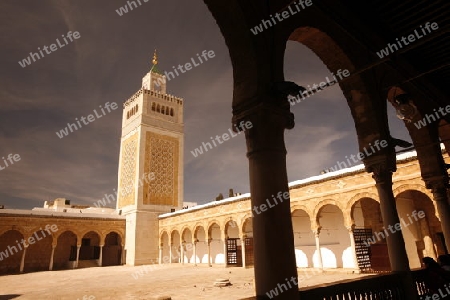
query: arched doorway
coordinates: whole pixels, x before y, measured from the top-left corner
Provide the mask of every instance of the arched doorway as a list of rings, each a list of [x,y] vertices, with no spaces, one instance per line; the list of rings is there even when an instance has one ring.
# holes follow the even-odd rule
[[[294,242],[296,261],[296,265],[298,268],[303,267],[313,267],[313,257],[316,250],[314,233],[311,229],[311,222],[310,217],[307,212],[301,209],[297,209],[292,212],[292,217],[294,236]]]
[[[217,223],[212,223],[214,224],[211,224],[208,230],[209,232],[210,244],[210,248],[211,262],[209,263],[216,264],[225,264],[224,246],[224,242],[221,240],[221,236],[220,227]]]
[[[122,250],[121,242],[122,240],[119,234],[115,232],[111,232],[107,234],[105,238],[105,242],[104,246],[102,250],[103,251],[102,256],[102,266],[112,266],[119,265],[121,264]]]
[[[381,214],[380,205],[376,200],[368,197],[364,197],[354,203],[351,210],[351,217],[355,226],[353,232],[355,241],[356,255],[359,269],[363,272],[373,272],[390,271],[390,264],[387,246],[386,239],[376,239],[383,231],[384,228]]]
[[[100,250],[100,236],[97,232],[91,231],[82,236],[81,245],[79,253],[78,268],[82,268],[99,266]]]
[[[27,249],[25,257],[24,272],[39,271],[49,270],[49,266],[51,258],[53,237],[49,232],[41,229],[36,231],[27,239],[27,243],[29,246]]]
[[[411,270],[412,269],[421,267],[421,259],[426,256],[432,257],[436,259],[438,255],[445,254],[445,243],[440,222],[437,218],[435,208],[431,199],[425,194],[419,191],[410,189],[400,193],[396,197],[396,202],[397,210],[401,225],[401,229]]]
[[[354,268],[354,265],[349,234],[345,226],[343,214],[338,206],[331,204],[327,204],[319,209],[317,217],[318,222],[321,227],[319,238],[322,261],[323,268]]]
[[[53,269],[56,270],[68,269],[73,268],[73,265],[76,260],[76,256],[77,238],[76,234],[71,231],[66,231],[58,236],[57,243],[54,255],[54,260]]]
[[[23,255],[23,251],[24,247],[21,242],[24,238],[23,234],[16,230],[8,230],[0,236],[0,274],[10,274],[19,273],[20,269],[21,259]]]
[[[226,254],[225,252],[226,260],[226,266],[231,266],[242,267],[243,263],[242,258],[242,242],[239,236],[239,228],[237,222],[233,220],[229,220],[225,225],[225,232]]]
[[[203,227],[201,226],[200,226],[195,229],[194,234],[194,242],[196,243],[195,248],[196,246],[196,253],[194,259],[194,263],[204,263],[204,264],[208,263],[208,258],[207,239],[205,231]]]

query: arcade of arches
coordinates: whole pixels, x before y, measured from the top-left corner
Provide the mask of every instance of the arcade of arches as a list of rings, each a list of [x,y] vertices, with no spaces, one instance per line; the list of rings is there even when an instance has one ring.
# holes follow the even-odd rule
[[[32,215],[19,214],[1,214],[0,223],[0,273],[12,273],[80,268],[85,267],[119,265],[123,263],[125,219],[111,219],[80,217],[40,216],[36,213]],[[55,229],[50,236],[45,230],[46,226]],[[22,240],[27,241],[22,244]]]
[[[362,166],[326,174],[290,183],[291,207],[296,264],[298,268],[342,268],[364,272],[390,271],[386,240],[383,235],[390,232],[384,228],[379,201],[371,175],[365,172]],[[122,215],[111,218],[80,217],[44,216],[25,214],[2,214],[0,221],[0,251],[7,252],[9,257],[1,257],[0,273],[12,273],[125,264],[125,220]],[[203,264],[225,266],[252,266],[254,261],[253,227],[249,193],[244,195],[200,205],[159,216],[159,236],[155,236],[151,242],[159,245],[159,258],[153,258],[155,263]],[[393,178],[393,188],[399,218],[404,226],[401,231],[403,235],[411,269],[420,267],[420,259],[425,256],[435,257],[447,252],[435,201],[421,179],[419,165],[416,157],[409,152],[398,157],[398,168]],[[41,236],[40,240],[24,249],[18,245],[22,239],[26,241],[37,234]],[[41,228],[45,229],[47,225],[57,225],[57,231],[42,238]],[[267,210],[259,213],[269,213],[270,205]],[[417,217],[422,210],[424,215]]]
[[[362,167],[358,170],[338,175],[331,173],[296,182],[290,183],[291,205],[291,214],[293,226],[296,264],[300,268],[347,268],[366,272],[389,271],[390,267],[384,228],[382,220],[378,195],[371,176]],[[160,263],[207,264],[220,264],[228,266],[251,266],[253,262],[253,235],[249,194],[223,200],[160,216],[159,227]],[[398,169],[394,176],[393,188],[399,217],[402,222],[402,231],[411,269],[421,268],[421,258],[425,256],[435,257],[447,251],[432,194],[425,188],[416,158],[406,156],[398,161]],[[421,217],[416,216],[422,210]],[[374,243],[370,242],[375,237]]]

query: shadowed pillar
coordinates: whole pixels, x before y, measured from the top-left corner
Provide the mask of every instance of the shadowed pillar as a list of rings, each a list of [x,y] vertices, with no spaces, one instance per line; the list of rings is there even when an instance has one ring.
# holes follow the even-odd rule
[[[395,162],[394,164],[387,162],[379,162],[371,165],[366,169],[370,172],[373,172],[373,177],[376,182],[376,186],[380,201],[380,207],[383,221],[383,225],[386,230],[390,227],[401,224],[396,207],[396,204],[392,189],[392,172],[395,171]],[[386,234],[386,238],[391,268],[393,272],[402,273],[404,276],[403,285],[406,296],[406,299],[417,299],[417,295],[415,286],[410,269],[402,231],[396,231],[392,233]]]
[[[283,291],[276,299],[299,299],[297,285],[291,282],[297,282],[297,273],[294,249],[294,242],[292,222],[290,210],[290,201],[286,167],[286,152],[284,140],[284,130],[294,128],[294,117],[289,111],[289,105],[286,100],[287,107],[283,107],[274,102],[261,104],[234,117],[233,122],[240,129],[245,131],[248,152],[251,198],[251,204],[253,216],[255,286],[257,299],[266,299],[269,292],[278,289]]]
[[[24,252],[23,250],[20,266],[20,273],[23,273],[24,269],[25,258],[28,246],[28,245],[25,246],[24,244]]]
[[[49,265],[49,270],[51,271],[53,270],[54,258],[54,253],[56,248],[56,244],[52,244],[52,248],[50,260]]]
[[[81,247],[81,245],[77,245],[77,248],[76,261],[74,265],[74,268],[78,268],[79,259],[79,255]]]
[[[447,191],[447,185],[448,178],[443,178],[442,180],[428,181],[426,183],[427,188],[432,190],[434,200],[436,204],[438,215],[441,223],[441,227],[443,232],[446,246],[449,251],[450,249],[450,208]]]
[[[322,270],[323,270],[323,261],[320,246],[320,226],[313,231],[314,232],[316,249],[318,258],[318,268]]]

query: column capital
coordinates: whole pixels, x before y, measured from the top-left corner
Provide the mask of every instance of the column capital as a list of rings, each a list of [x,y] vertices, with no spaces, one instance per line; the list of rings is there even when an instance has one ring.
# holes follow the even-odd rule
[[[318,237],[320,234],[321,228],[322,230],[322,226],[319,226],[312,229],[312,230],[315,236]]]
[[[255,153],[262,151],[281,152],[286,154],[286,150],[284,142],[284,130],[293,128],[295,124],[294,120],[294,116],[290,111],[288,102],[286,100],[287,107],[273,103],[262,103],[238,114],[233,116],[232,122],[233,124],[233,129],[235,132],[244,131],[246,136],[247,148],[248,152],[247,156],[250,156]]]
[[[423,175],[423,179],[425,183],[427,189],[430,189],[432,192],[436,201],[441,200],[440,198],[444,197],[447,198],[447,189],[449,185],[448,182],[448,178],[444,178],[443,176],[432,176],[428,177]]]
[[[356,226],[355,224],[351,224],[350,226],[346,226],[346,229],[350,232],[348,233],[353,233]]]
[[[376,184],[383,184],[392,185],[392,175],[394,171],[395,173],[396,168],[391,165],[388,161],[384,160],[382,161],[378,161],[374,163],[365,162],[367,172],[372,173],[372,178],[375,180]]]

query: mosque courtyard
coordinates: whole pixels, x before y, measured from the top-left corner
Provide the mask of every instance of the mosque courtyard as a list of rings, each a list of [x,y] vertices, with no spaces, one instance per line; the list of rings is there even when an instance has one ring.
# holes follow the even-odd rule
[[[253,268],[225,268],[221,266],[209,267],[205,266],[177,265],[167,265],[152,265],[133,267],[125,266],[97,267],[71,270],[39,272],[16,275],[0,276],[0,300],[13,299],[53,300],[68,299],[80,300],[115,299],[165,299],[158,296],[170,296],[172,300],[203,299],[226,300],[242,299],[248,297],[254,296],[253,273]],[[347,271],[339,271],[339,269],[322,273],[313,269],[298,269],[299,278],[301,287],[305,287],[363,277],[368,274],[352,274]],[[225,287],[214,287],[215,279],[229,279],[232,285]]]

